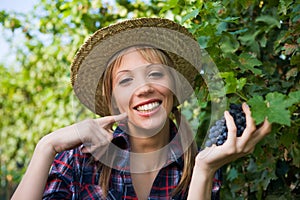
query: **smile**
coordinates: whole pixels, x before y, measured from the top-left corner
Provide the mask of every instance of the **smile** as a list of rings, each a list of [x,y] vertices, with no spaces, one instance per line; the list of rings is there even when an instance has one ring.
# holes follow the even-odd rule
[[[154,102],[153,102],[142,105],[137,106],[135,109],[141,112],[150,112],[159,107],[161,103],[162,102],[156,101]]]

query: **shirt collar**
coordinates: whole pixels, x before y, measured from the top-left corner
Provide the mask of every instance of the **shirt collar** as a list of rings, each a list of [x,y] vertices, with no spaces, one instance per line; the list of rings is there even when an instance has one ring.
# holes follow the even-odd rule
[[[126,132],[127,129],[125,124],[119,124],[119,125],[115,130],[113,134],[113,138],[112,143],[115,147],[119,148],[118,153],[115,154],[115,162],[116,162],[114,166],[118,166],[121,168],[118,170],[127,170],[129,169],[129,165],[130,145],[129,136]],[[170,126],[170,138],[168,146],[169,149],[168,154],[168,159],[165,165],[166,166],[172,164],[170,163],[175,163],[179,165],[179,167],[183,168],[183,151],[182,146],[180,140],[180,135],[178,132],[176,125],[170,120],[171,121]]]

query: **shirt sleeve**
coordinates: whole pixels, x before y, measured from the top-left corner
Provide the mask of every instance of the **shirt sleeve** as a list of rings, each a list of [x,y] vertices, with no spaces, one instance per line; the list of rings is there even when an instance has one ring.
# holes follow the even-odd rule
[[[222,168],[219,168],[216,172],[213,180],[212,193],[211,199],[214,200],[220,200],[220,193],[222,182]]]
[[[73,150],[69,150],[71,151],[65,151],[60,153],[56,156],[52,165],[51,168],[48,178],[44,192],[43,197],[44,200],[49,199],[71,199],[72,193],[74,193],[74,191],[72,191],[73,178],[73,163],[74,161]]]

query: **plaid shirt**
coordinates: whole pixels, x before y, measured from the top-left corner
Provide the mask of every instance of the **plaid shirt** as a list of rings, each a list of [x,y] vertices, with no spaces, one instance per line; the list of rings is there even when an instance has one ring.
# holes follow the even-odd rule
[[[44,193],[43,199],[73,199],[71,200],[103,199],[102,191],[98,183],[101,171],[98,164],[95,162],[91,162],[91,155],[82,153],[79,148],[62,152],[57,155],[52,165]],[[183,191],[175,196],[171,196],[172,192],[179,182],[182,174],[183,166],[183,161],[182,152],[178,137],[176,137],[177,133],[175,125],[172,125],[171,130],[171,135],[170,150],[168,156],[168,160],[164,167],[159,172],[153,184],[148,200],[165,199],[170,199],[179,200],[186,199],[187,191]],[[128,135],[118,127],[115,131],[113,137],[113,144],[123,148],[116,153],[117,157],[114,162],[114,166],[118,165],[118,169],[112,169],[107,200],[138,200],[133,186],[129,168],[129,152],[130,148],[129,144]],[[216,189],[214,185],[213,190]],[[219,187],[215,190],[218,191]]]

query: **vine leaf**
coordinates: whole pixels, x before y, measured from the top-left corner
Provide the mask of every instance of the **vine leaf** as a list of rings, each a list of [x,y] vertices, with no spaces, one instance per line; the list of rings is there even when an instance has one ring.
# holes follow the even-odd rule
[[[290,105],[285,101],[286,97],[285,95],[276,92],[274,93],[269,93],[266,97],[267,104],[269,105],[268,109],[268,113],[267,113],[269,121],[272,123],[273,122],[281,124],[290,126],[290,113],[287,109]]]
[[[268,15],[264,15],[264,16],[257,17],[255,21],[256,22],[264,23],[268,25],[269,27],[270,28],[275,27],[280,28],[281,26],[280,21],[272,16]]]
[[[300,90],[298,91],[290,92],[288,98],[289,96],[288,101],[289,102],[287,102],[290,106],[296,103],[299,103],[300,101]]]
[[[292,145],[291,152],[291,153],[293,157],[293,162],[295,166],[300,167],[300,150],[299,146],[295,145]]]
[[[270,123],[278,123],[278,124],[290,126],[291,124],[290,113],[288,109],[291,105],[295,104],[300,102],[300,91],[295,91],[297,92],[292,92],[287,96],[283,94],[276,92],[271,93],[267,94],[265,100],[264,100],[262,96],[256,95],[248,101],[248,102],[251,107],[252,115],[256,122],[258,124],[262,123],[266,117],[267,117]]]
[[[199,13],[200,9],[196,9],[186,15],[184,16],[183,16],[181,24],[182,23],[183,23],[187,21],[188,19],[192,19],[196,17]]]
[[[160,14],[164,13],[164,12],[169,10],[177,6],[178,2],[178,0],[169,0],[171,1],[167,1],[166,4],[167,5],[164,5],[160,11]]]
[[[247,83],[247,79],[246,78],[242,78],[238,79],[236,78],[234,73],[232,72],[222,72],[221,71],[220,76],[225,79],[225,84],[226,82],[225,88],[226,94],[235,93],[238,91],[242,90],[242,89],[245,85]]]
[[[238,177],[238,173],[237,169],[233,168],[231,168],[227,176],[227,180],[230,180],[231,181],[237,178]]]
[[[242,53],[239,57],[239,61],[241,64],[240,68],[244,71],[249,70],[253,72],[255,74],[259,75],[263,72],[259,69],[255,68],[257,66],[261,66],[262,64],[262,62],[252,55],[248,53]]]
[[[268,109],[267,105],[262,97],[262,96],[255,95],[253,98],[249,99],[248,103],[251,107],[252,116],[255,120],[257,124],[259,124],[263,122],[266,116],[267,111],[268,113]]]

